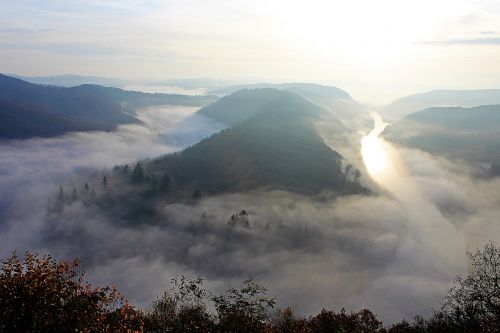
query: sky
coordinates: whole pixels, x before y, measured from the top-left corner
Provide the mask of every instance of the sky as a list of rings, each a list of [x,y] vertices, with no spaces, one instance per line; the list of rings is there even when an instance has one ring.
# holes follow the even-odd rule
[[[335,85],[350,92],[354,98],[366,103],[383,104],[403,95],[436,89],[461,89],[500,88],[500,2],[493,0],[426,0],[412,1],[390,0],[354,0],[350,1],[330,0],[287,1],[251,0],[163,0],[45,0],[0,0],[0,72],[34,76],[72,73],[121,78],[157,80],[164,79],[205,77],[246,81],[288,82],[292,81],[315,82]]]

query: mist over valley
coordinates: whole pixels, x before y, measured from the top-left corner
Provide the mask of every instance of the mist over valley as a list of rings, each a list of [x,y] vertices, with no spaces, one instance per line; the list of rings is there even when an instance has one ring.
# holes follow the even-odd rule
[[[130,115],[138,121],[107,132],[75,132],[53,137],[2,141],[0,182],[3,189],[1,201],[3,255],[28,248],[62,258],[77,256],[81,258],[90,277],[97,283],[115,283],[135,304],[146,305],[175,276],[201,276],[215,289],[253,276],[279,296],[280,302],[293,305],[301,314],[318,312],[322,307],[373,308],[385,322],[420,314],[427,315],[439,302],[454,276],[466,272],[465,250],[474,248],[500,234],[497,224],[491,222],[492,217],[499,216],[499,179],[477,177],[476,164],[447,158],[441,152],[417,150],[398,141],[398,146],[381,138],[382,151],[374,154],[390,154],[385,170],[372,172],[370,162],[362,162],[361,138],[371,130],[368,109],[351,122],[336,117],[345,114],[335,108],[324,108],[292,92],[270,88],[245,88],[201,108],[193,106],[153,106],[137,108]],[[468,126],[496,128],[491,117],[497,109],[478,114],[486,120]],[[457,109],[439,117],[450,124]],[[347,159],[334,149],[340,145],[352,158]],[[392,136],[401,125],[396,123],[387,129]],[[331,136],[322,139],[325,126]]]

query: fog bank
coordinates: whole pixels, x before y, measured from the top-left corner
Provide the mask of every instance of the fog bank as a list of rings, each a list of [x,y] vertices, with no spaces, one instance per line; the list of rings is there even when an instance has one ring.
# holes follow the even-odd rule
[[[142,110],[141,117],[145,124],[121,126],[117,132],[76,133],[57,138],[5,142],[0,145],[0,181],[1,191],[0,255],[5,256],[13,250],[23,251],[27,249],[53,253],[57,258],[81,257],[89,278],[100,284],[114,283],[135,305],[144,306],[169,286],[170,279],[181,274],[206,278],[207,286],[218,290],[252,276],[277,296],[281,305],[291,305],[302,315],[317,313],[321,308],[350,309],[369,307],[386,321],[410,318],[417,314],[429,315],[439,302],[454,276],[465,271],[464,250],[479,246],[488,240],[500,241],[500,179],[485,181],[472,178],[470,167],[417,151],[388,145],[402,167],[391,181],[375,180],[371,185],[373,194],[336,197],[333,192],[310,198],[281,191],[257,190],[247,193],[235,193],[205,198],[195,205],[158,203],[156,210],[159,222],[155,224],[121,224],[95,207],[76,202],[68,206],[58,215],[47,212],[48,200],[56,195],[60,185],[81,184],[89,174],[99,173],[102,168],[168,153],[189,145],[223,127],[191,114],[195,109],[173,107]],[[233,214],[237,215],[244,208],[249,214],[229,222]]]

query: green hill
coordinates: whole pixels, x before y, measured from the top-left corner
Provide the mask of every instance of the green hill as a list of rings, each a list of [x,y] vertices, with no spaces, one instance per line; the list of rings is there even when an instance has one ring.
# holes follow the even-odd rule
[[[283,189],[311,194],[318,193],[324,190],[333,190],[342,193],[351,193],[360,191],[361,187],[342,172],[342,156],[328,147],[318,134],[313,122],[328,114],[327,111],[294,94],[270,89],[259,89],[234,93],[225,100],[218,101],[207,108],[211,114],[234,125],[186,149],[180,153],[159,158],[148,165],[148,172],[157,173],[167,172],[172,180],[172,187],[178,191],[188,193],[198,189],[204,194],[211,194],[242,191],[262,187]],[[251,104],[247,105],[235,103],[237,100]]]

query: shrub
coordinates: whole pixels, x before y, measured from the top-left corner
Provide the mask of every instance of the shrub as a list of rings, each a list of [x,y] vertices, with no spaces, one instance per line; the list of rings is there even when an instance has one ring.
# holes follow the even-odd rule
[[[315,333],[338,332],[365,333],[382,332],[383,328],[382,324],[371,311],[365,309],[355,312],[347,313],[343,308],[339,313],[329,310],[323,309],[319,314],[309,319],[309,327],[311,331]]]
[[[500,331],[500,250],[491,242],[484,246],[482,250],[478,249],[475,253],[467,253],[472,270],[468,276],[464,277],[458,277],[455,281],[455,285],[449,292],[445,300],[442,310],[443,314],[457,325],[463,327],[465,332],[496,332]]]
[[[183,275],[181,278],[172,280],[173,286],[171,290],[164,293],[162,296],[155,299],[152,305],[145,313],[145,328],[146,332],[202,332],[209,333],[215,331],[215,326],[214,319],[208,312],[204,300],[206,292],[203,286],[203,280],[199,278],[192,280],[187,280]]]
[[[80,271],[80,263],[76,258],[70,262],[64,261],[58,262],[50,256],[40,256],[35,253],[26,252],[22,260],[14,253],[8,258],[1,260],[0,279],[0,332],[119,332],[142,332],[142,319],[130,304],[112,287],[95,288],[83,281],[84,273]]]
[[[269,311],[275,306],[275,299],[266,297],[267,289],[255,283],[253,279],[249,279],[244,282],[244,288],[238,289],[231,287],[222,295],[211,297],[217,311],[218,323],[218,331],[223,332],[257,333],[264,331],[269,320]]]

